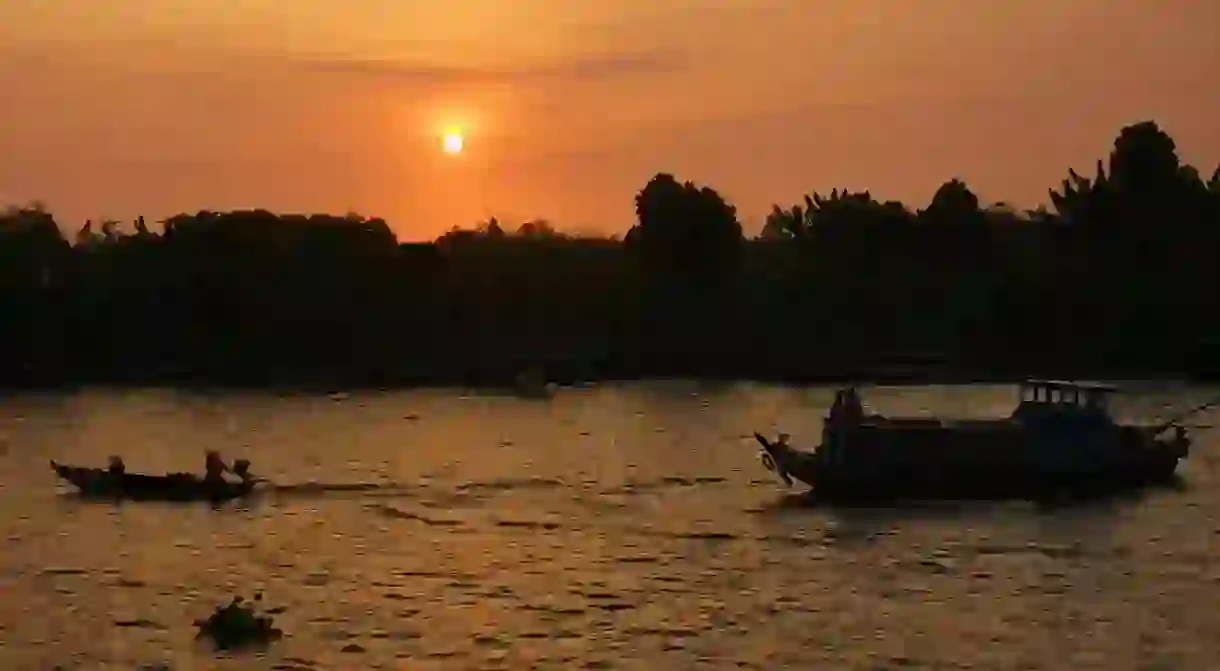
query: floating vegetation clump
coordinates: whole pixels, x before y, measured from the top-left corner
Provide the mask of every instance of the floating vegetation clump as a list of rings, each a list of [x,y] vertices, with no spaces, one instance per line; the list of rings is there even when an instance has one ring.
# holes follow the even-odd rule
[[[229,650],[242,648],[266,646],[282,637],[283,632],[274,626],[271,617],[259,614],[257,607],[261,602],[261,593],[255,595],[252,605],[246,605],[242,596],[235,597],[229,604],[217,608],[211,616],[204,620],[194,622],[199,629],[196,639],[208,638],[218,649]]]

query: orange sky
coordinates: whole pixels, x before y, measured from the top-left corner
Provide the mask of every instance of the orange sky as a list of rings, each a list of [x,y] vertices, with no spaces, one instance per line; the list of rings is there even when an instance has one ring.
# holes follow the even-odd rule
[[[632,222],[632,195],[658,170],[713,185],[731,199],[755,229],[773,201],[788,205],[806,192],[845,186],[924,205],[940,181],[960,175],[986,199],[1037,205],[1071,166],[1088,169],[1126,122],[1154,117],[1178,140],[1181,155],[1209,175],[1220,154],[1220,6],[1215,0],[1112,1],[842,0],[621,0],[599,3],[558,0],[242,0],[40,0],[0,3],[0,200],[43,199],[68,225],[103,216],[159,218],[174,212],[259,206],[278,211],[355,211],[385,216],[403,239],[424,239],[495,213],[506,219],[546,216],[563,228],[623,232]],[[438,134],[449,124],[467,128],[467,151],[456,160],[439,152]]]

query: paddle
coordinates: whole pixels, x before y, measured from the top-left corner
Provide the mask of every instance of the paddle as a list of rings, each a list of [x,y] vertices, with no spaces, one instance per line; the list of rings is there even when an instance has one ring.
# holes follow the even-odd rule
[[[278,485],[270,479],[256,475],[247,473],[247,481],[253,485],[262,483],[263,484],[267,484],[274,488],[278,488]]]
[[[268,479],[261,476],[255,475],[249,472],[250,461],[244,459],[240,459],[235,461],[232,468],[228,469],[230,473],[242,478],[252,486],[256,484],[263,483],[276,487],[275,483]]]

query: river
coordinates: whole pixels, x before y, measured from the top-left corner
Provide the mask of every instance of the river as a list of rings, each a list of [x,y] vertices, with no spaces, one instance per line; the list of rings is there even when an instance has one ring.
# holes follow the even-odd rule
[[[94,389],[71,393],[8,395],[0,407],[0,669],[532,669],[1215,669],[1220,661],[1220,497],[1215,496],[1217,433],[1202,433],[1184,470],[1186,489],[1050,512],[1017,504],[836,511],[794,507],[758,459],[750,432],[788,431],[797,445],[812,445],[834,390],[667,382],[564,388],[549,402],[453,390],[362,392],[336,396]],[[368,491],[296,491],[225,506],[85,503],[56,483],[46,461],[102,466],[109,454],[123,454],[130,472],[200,471],[206,448],[253,461],[252,470],[280,484],[378,484]],[[262,591],[286,636],[261,654],[218,654],[195,640],[193,623],[232,597]],[[1016,390],[1002,386],[864,389],[864,401],[882,413],[987,416],[1010,412]],[[1214,395],[1216,389],[1145,385],[1116,403],[1119,414],[1154,419]]]

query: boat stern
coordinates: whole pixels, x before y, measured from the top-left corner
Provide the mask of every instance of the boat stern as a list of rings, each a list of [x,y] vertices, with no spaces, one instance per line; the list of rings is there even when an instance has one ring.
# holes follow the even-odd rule
[[[49,463],[56,476],[84,493],[98,488],[101,477],[101,472],[80,467],[61,464],[53,460]]]
[[[77,468],[71,466],[60,464],[54,460],[50,460],[49,464],[54,473],[60,478],[73,484],[78,479]]]

